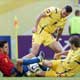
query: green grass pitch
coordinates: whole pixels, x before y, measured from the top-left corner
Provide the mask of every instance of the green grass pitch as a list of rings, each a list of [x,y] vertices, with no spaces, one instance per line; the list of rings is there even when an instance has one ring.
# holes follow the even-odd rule
[[[0,77],[0,80],[80,80],[80,78],[79,77],[75,77],[65,78],[60,78],[48,77],[16,77],[18,78],[14,77],[10,77],[12,78],[8,77],[10,78],[6,77],[8,78],[4,77],[6,78]]]
[[[71,77],[60,78],[50,77],[2,77],[2,73],[0,73],[0,80],[80,80],[80,74],[75,75],[77,76]]]

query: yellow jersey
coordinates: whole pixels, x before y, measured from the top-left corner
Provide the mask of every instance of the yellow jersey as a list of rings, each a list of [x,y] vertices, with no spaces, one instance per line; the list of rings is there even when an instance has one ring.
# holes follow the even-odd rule
[[[49,33],[54,33],[57,28],[59,27],[64,28],[64,26],[66,22],[66,18],[62,18],[61,15],[61,10],[59,8],[51,7],[46,9],[42,12],[47,16],[42,18],[41,19],[38,25],[38,30],[37,28],[38,33],[42,33],[40,32],[45,31]]]
[[[80,67],[80,48],[76,49],[78,50],[70,50],[66,58],[63,63],[64,67],[68,68],[75,69],[79,67]]]
[[[76,49],[78,50],[70,50],[66,58],[67,59],[60,60],[62,59],[58,60],[52,60],[53,65],[51,69],[52,69],[49,74],[47,71],[46,73],[46,76],[50,75],[50,73],[51,73],[54,72],[60,74],[64,74],[66,76],[73,76],[78,73],[80,72],[80,48]],[[53,76],[55,76],[54,73]]]

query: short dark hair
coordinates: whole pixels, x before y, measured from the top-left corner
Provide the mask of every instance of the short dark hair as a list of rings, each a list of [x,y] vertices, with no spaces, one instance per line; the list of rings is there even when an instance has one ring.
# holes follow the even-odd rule
[[[72,7],[69,5],[67,5],[64,7],[67,13],[71,13],[72,11]]]
[[[4,41],[0,41],[0,48],[3,48],[5,43],[7,43],[7,41],[3,40]]]
[[[70,44],[74,45],[76,47],[80,47],[80,37],[78,36],[71,36],[69,39]]]
[[[76,10],[75,13],[75,15],[78,15],[80,12],[80,10]]]

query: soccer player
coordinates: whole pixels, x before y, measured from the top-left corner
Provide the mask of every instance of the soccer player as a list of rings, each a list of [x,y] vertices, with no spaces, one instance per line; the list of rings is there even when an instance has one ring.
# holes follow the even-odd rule
[[[75,10],[75,15],[72,17],[71,18],[69,21],[70,26],[69,27],[69,31],[70,35],[80,35],[80,29],[79,31],[80,27],[80,10]],[[76,22],[75,23],[75,21],[76,21]],[[75,28],[75,26],[76,26],[76,27]]]
[[[7,77],[11,76],[15,76],[19,73],[13,63],[10,59],[8,55],[9,51],[9,50],[8,42],[6,41],[0,41],[0,70],[3,74],[3,76],[7,76]]]
[[[38,53],[39,48],[42,43],[44,46],[48,46],[50,48],[56,53],[58,53],[62,51],[62,50],[59,44],[58,45],[58,40],[61,35],[62,32],[65,24],[66,22],[66,18],[72,11],[72,7],[68,5],[66,6],[62,9],[51,7],[48,8],[43,11],[37,19],[35,27],[34,26],[32,33],[33,31],[32,44],[32,52],[29,54],[24,57],[26,57],[30,58],[37,55]],[[54,35],[55,31],[57,31],[57,35],[56,40],[52,35],[53,33]]]
[[[67,57],[65,59],[59,60],[58,60],[44,61],[43,64],[51,68],[51,70],[49,71],[43,71],[39,73],[37,73],[37,76],[41,76],[54,77],[66,77],[73,76],[78,73],[80,72],[80,37],[76,36],[71,36],[73,37],[70,37],[69,41],[71,45],[71,48],[68,52],[59,54],[60,55],[65,54],[63,55],[67,54]]]
[[[0,41],[0,70],[3,74],[3,76],[7,76],[8,77],[12,76],[16,76],[20,77],[24,75],[27,75],[27,73],[33,71],[33,72],[37,70],[45,70],[48,68],[43,66],[42,66],[38,64],[42,59],[39,55],[39,57],[37,57],[30,59],[25,60],[27,59],[23,59],[23,64],[20,66],[17,65],[19,64],[15,64],[14,66],[14,64],[10,59],[8,55],[9,51],[9,49],[8,42],[6,41]],[[30,65],[31,64],[33,65]]]

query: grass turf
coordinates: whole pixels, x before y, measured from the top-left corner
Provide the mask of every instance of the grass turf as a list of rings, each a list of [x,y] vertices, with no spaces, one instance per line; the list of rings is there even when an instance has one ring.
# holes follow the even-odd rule
[[[63,77],[65,78],[58,77],[60,78],[52,77],[2,77],[2,73],[0,73],[0,80],[80,80],[80,74],[77,75],[73,77]]]
[[[10,78],[6,77],[8,78],[4,77],[5,78],[1,77],[0,76],[0,80],[80,80],[80,78],[79,77],[75,77],[63,78],[59,78],[47,77],[10,77],[12,78],[8,77]]]

